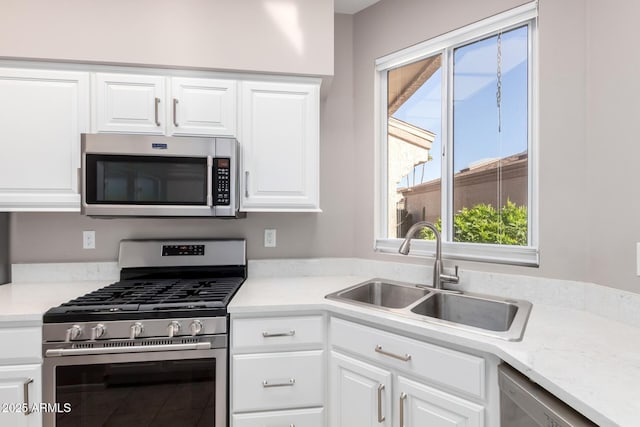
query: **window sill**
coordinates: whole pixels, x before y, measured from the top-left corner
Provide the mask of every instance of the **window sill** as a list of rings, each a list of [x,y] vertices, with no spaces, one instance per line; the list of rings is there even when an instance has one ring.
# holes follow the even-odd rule
[[[464,243],[450,243],[444,242],[442,245],[442,258],[491,263],[505,264],[522,266],[539,267],[539,253],[538,249],[534,247],[530,247],[484,244]],[[435,251],[435,242],[416,239],[412,239],[410,255],[424,257],[434,257]],[[375,250],[380,253],[397,254],[403,239],[377,239],[375,243]]]

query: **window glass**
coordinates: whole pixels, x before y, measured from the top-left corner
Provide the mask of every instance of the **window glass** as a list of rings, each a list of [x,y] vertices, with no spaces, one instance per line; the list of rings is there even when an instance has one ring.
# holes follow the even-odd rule
[[[387,211],[388,236],[402,238],[413,223],[423,220],[436,222],[441,214],[441,190],[440,185],[442,170],[441,166],[442,86],[442,55],[437,55],[388,71],[388,107],[387,136],[388,178],[387,189],[388,207]]]
[[[454,49],[453,57],[453,241],[527,246],[528,160],[528,30],[525,26]]]

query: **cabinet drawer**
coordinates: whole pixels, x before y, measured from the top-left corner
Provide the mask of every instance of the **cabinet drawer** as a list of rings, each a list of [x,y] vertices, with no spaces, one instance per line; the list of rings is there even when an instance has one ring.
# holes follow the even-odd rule
[[[8,328],[0,328],[0,341],[2,345],[0,348],[0,364],[13,363],[20,363],[37,361],[41,360],[42,350],[42,336],[40,327],[10,327]]]
[[[258,351],[292,349],[300,349],[321,348],[323,344],[323,316],[299,316],[297,317],[251,318],[243,319],[233,319],[231,327],[232,331],[231,336],[233,351],[251,350]]]
[[[397,335],[340,319],[332,318],[330,324],[330,337],[332,345],[411,374],[412,376],[424,378],[449,388],[482,398],[485,396],[485,362],[483,358]]]
[[[275,426],[316,427],[324,427],[324,408],[310,408],[312,409],[266,412],[246,414],[235,414],[232,418],[232,427],[271,427]]]
[[[323,406],[324,383],[322,351],[308,351],[304,352],[268,353],[233,356],[233,373],[232,384],[233,412],[241,412],[277,409]]]

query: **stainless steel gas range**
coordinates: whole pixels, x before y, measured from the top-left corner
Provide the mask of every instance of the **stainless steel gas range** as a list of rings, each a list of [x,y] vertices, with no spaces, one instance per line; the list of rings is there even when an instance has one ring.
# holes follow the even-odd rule
[[[43,318],[43,400],[62,410],[44,414],[44,427],[97,426],[140,426],[223,427],[227,425],[228,359],[228,319],[226,306],[246,278],[246,249],[245,240],[223,240],[126,240],[121,242],[119,255],[120,281],[65,303],[46,312]]]

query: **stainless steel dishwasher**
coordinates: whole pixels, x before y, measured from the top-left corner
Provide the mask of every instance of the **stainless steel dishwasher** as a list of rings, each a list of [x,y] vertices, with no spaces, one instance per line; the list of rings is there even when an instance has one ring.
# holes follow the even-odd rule
[[[596,425],[548,392],[508,365],[503,363],[499,367],[499,378],[501,413],[501,427],[598,427]]]

